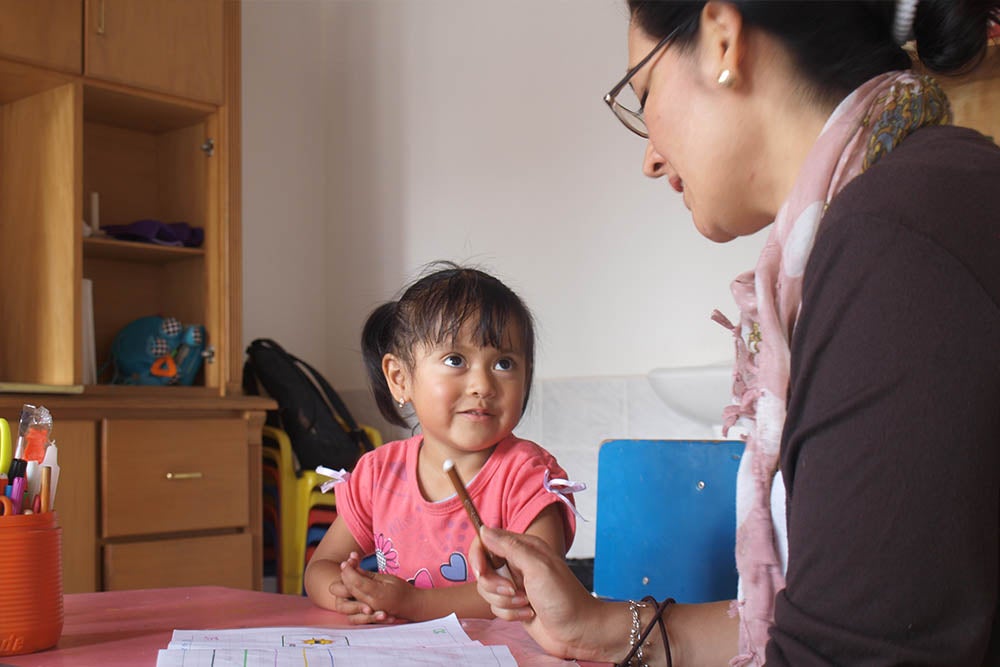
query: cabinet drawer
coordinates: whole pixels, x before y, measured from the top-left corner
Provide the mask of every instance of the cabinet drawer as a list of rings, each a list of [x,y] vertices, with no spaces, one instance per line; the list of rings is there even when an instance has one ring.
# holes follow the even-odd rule
[[[109,545],[104,546],[104,590],[116,590],[206,585],[215,585],[246,589],[252,589],[252,537],[246,533],[233,534]]]
[[[197,419],[193,420],[105,420],[103,425],[102,458],[103,487],[102,534],[106,538],[231,527],[246,527],[249,522],[248,439],[246,422],[241,419]]]

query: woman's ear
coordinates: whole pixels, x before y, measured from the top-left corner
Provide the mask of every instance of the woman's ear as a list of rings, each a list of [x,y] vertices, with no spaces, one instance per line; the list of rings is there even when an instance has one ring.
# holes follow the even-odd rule
[[[382,364],[382,370],[387,382],[390,391],[397,402],[405,402],[410,399],[409,392],[409,375],[406,368],[401,359],[390,353],[383,355]]]
[[[743,18],[736,6],[731,3],[711,0],[703,7],[700,19],[701,31],[701,53],[703,60],[704,73],[707,79],[720,86],[728,88],[739,82],[746,73],[741,70],[746,43],[746,34],[744,30]]]

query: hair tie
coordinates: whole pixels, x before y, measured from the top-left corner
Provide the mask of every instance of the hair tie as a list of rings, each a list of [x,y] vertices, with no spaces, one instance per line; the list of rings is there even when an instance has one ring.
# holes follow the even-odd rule
[[[896,5],[893,27],[893,36],[896,43],[900,45],[904,44],[911,36],[918,0],[897,0]]]

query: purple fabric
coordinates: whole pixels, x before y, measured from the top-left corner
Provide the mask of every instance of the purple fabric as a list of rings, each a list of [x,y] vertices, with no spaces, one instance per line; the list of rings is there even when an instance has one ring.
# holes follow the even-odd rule
[[[200,228],[195,228],[184,222],[166,223],[153,219],[142,219],[127,224],[102,226],[101,230],[113,238],[121,240],[127,240],[152,243],[161,245],[172,246],[200,247],[204,240],[204,230]]]

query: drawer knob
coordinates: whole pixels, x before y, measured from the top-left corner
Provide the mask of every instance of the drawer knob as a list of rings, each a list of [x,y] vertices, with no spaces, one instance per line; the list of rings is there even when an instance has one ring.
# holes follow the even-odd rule
[[[172,480],[199,479],[203,477],[203,473],[199,472],[168,472],[165,477],[169,480]]]

